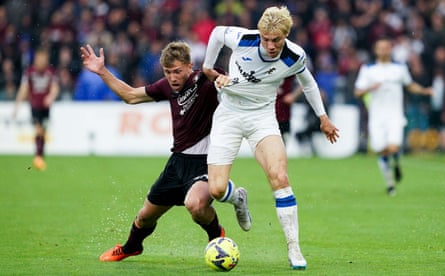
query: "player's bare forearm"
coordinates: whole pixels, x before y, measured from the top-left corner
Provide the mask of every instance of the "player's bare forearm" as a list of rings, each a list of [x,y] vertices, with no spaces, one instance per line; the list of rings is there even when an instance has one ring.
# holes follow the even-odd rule
[[[86,46],[80,48],[82,61],[84,67],[92,72],[97,74],[105,83],[110,89],[128,104],[137,104],[137,103],[153,101],[153,99],[147,95],[146,95],[144,87],[134,88],[129,85],[123,81],[115,77],[105,66],[105,60],[104,51],[102,47],[99,51],[99,56],[97,56],[93,48],[88,44]]]
[[[407,86],[407,90],[412,93],[417,94],[431,96],[433,93],[433,89],[430,87],[424,87],[414,81]]]
[[[354,91],[354,95],[356,98],[360,98],[365,95],[368,91],[360,89],[355,89]]]
[[[368,93],[372,92],[377,89],[381,86],[381,83],[376,83],[371,86],[365,89],[360,89],[356,88],[354,92],[354,95],[358,98],[362,97],[363,96]]]
[[[12,117],[13,115],[14,119],[17,115],[18,109],[20,105],[20,103],[26,99],[28,95],[28,91],[29,87],[27,83],[25,82],[21,84],[17,93],[16,99],[14,105]]]
[[[203,68],[203,72],[207,77],[211,82],[212,80],[212,82],[216,80],[216,79],[220,74],[219,72],[212,68]]]
[[[320,128],[322,132],[323,132],[330,143],[335,143],[339,137],[339,130],[335,126],[330,120],[326,114],[319,116],[320,122]]]
[[[52,104],[57,98],[59,94],[60,90],[60,87],[58,83],[57,82],[53,82],[51,85],[50,92],[46,97],[44,101],[45,106],[49,108]]]

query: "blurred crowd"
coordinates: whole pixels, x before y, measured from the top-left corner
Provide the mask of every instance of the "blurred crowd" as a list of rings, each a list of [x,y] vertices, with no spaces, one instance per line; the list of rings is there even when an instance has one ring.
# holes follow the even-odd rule
[[[95,75],[83,70],[79,55],[79,47],[88,43],[97,51],[101,47],[105,49],[106,64],[116,75],[132,85],[137,86],[152,82],[162,76],[159,60],[160,52],[165,44],[174,40],[188,41],[192,49],[192,58],[196,68],[201,68],[209,35],[214,25],[236,25],[254,29],[263,10],[270,5],[287,5],[294,17],[294,27],[289,37],[305,49],[311,60],[311,69],[320,87],[327,95],[327,104],[341,103],[363,105],[353,97],[353,85],[360,65],[372,60],[372,44],[379,36],[393,37],[395,45],[393,57],[395,61],[408,64],[414,80],[425,86],[433,86],[435,93],[433,97],[406,95],[406,109],[409,123],[407,130],[426,131],[432,129],[440,130],[443,125],[440,118],[444,108],[445,44],[445,0],[301,0],[297,1],[213,0],[81,0],[72,1],[52,0],[0,0],[0,100],[13,100],[20,82],[22,71],[31,63],[34,50],[38,47],[47,47],[50,51],[51,64],[57,69],[61,89],[60,100],[118,100]],[[220,66],[225,67],[224,54],[220,59]],[[96,93],[89,93],[93,88]]]

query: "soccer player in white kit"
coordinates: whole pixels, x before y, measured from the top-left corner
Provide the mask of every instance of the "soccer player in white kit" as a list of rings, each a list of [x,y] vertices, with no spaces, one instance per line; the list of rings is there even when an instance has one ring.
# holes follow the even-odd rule
[[[277,90],[284,78],[295,74],[307,98],[321,122],[320,127],[332,144],[338,137],[338,130],[331,122],[326,114],[316,82],[305,65],[306,55],[303,49],[287,39],[292,23],[292,19],[287,7],[271,7],[265,10],[258,23],[258,30],[250,30],[238,27],[216,26],[210,37],[202,71],[220,88],[220,103],[214,114],[208,158],[209,189],[212,196],[218,201],[231,203],[239,206],[239,198],[246,200],[244,208],[237,210],[238,219],[244,230],[249,230],[251,226],[250,214],[247,205],[247,195],[240,196],[236,193],[232,183],[228,181],[232,164],[238,153],[242,140],[246,138],[256,159],[264,170],[274,194],[277,214],[287,241],[289,262],[293,269],[305,269],[307,264],[300,250],[298,232],[297,203],[287,175],[287,160],[285,148],[279,129],[275,113],[275,103]],[[232,51],[229,66],[229,75],[223,75],[212,69],[223,45],[229,47]]]
[[[401,180],[402,175],[399,163],[399,151],[403,141],[403,133],[406,122],[403,105],[403,88],[406,87],[407,91],[419,94],[428,95],[432,95],[432,89],[423,87],[413,81],[406,65],[397,63],[391,61],[392,41],[387,38],[382,38],[377,40],[374,46],[374,51],[376,58],[376,62],[372,64],[365,64],[361,66],[355,85],[355,95],[359,98],[369,93],[368,115],[368,125],[370,142],[370,146],[372,150],[379,154],[378,165],[387,185],[387,193],[390,195],[395,195],[395,183]],[[391,168],[390,160],[391,156],[394,162],[393,168],[394,174]]]

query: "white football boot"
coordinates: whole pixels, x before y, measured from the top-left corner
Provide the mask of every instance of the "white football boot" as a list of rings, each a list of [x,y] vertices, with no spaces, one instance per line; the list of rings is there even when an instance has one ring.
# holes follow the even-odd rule
[[[247,203],[247,193],[246,189],[242,188],[237,188],[234,192],[234,198],[233,203],[236,214],[237,219],[240,226],[244,231],[249,231],[251,227],[251,218]]]
[[[302,254],[298,245],[288,245],[288,258],[291,268],[297,270],[302,270],[306,269],[307,263],[305,259]]]

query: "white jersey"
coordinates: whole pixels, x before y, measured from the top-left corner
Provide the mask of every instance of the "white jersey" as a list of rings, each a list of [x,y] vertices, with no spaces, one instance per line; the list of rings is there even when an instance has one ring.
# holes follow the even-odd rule
[[[406,65],[391,62],[389,63],[379,63],[363,65],[361,66],[355,85],[356,88],[361,90],[369,88],[378,83],[380,86],[375,90],[369,93],[370,95],[370,100],[368,108],[370,120],[393,120],[401,122],[405,121],[403,105],[403,87],[411,83],[412,79],[410,74]]]
[[[306,56],[304,50],[294,43],[286,39],[284,47],[279,57],[272,59],[269,58],[265,49],[261,46],[260,39],[260,34],[258,30],[250,30],[238,27],[220,27],[215,28],[210,39],[204,64],[204,68],[213,68],[220,50],[224,45],[230,48],[232,52],[229,64],[229,76],[233,83],[221,89],[221,103],[230,109],[243,110],[254,110],[264,108],[274,109],[277,91],[283,79],[289,76],[297,74],[297,78],[303,83],[302,87],[306,89],[305,94],[314,110],[318,116],[325,114],[324,107],[320,97],[318,88],[312,76],[306,68]]]

